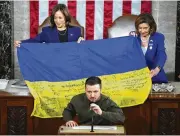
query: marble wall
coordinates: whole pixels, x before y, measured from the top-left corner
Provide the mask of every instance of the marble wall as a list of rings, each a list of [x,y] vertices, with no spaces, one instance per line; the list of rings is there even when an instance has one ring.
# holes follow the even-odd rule
[[[152,3],[152,13],[157,23],[158,29],[158,31],[164,34],[166,39],[165,42],[166,49],[168,58],[166,63],[165,66],[165,70],[170,80],[174,80],[175,66],[175,58],[176,38],[176,23],[177,5],[177,1],[157,1],[153,0]],[[14,1],[14,38],[19,40],[28,38],[29,36],[29,2],[27,1]],[[19,73],[19,68],[16,56],[16,49],[15,52],[15,69],[14,67],[15,73],[15,78],[22,78],[20,72]]]
[[[0,1],[0,79],[5,79],[3,78],[9,79],[13,78],[14,75],[13,70],[14,72],[13,67],[14,62],[13,60],[11,46],[12,48],[13,34],[13,15],[13,2],[11,1]]]
[[[174,80],[175,66],[175,58],[176,40],[176,19],[177,5],[177,1],[153,1],[152,4],[152,13],[154,17],[157,24],[157,28],[159,32],[163,33],[165,36],[165,44],[167,56],[167,61],[164,68],[167,75],[170,80]]]
[[[29,30],[30,30],[29,25],[30,21],[29,23],[29,1],[25,1],[27,0],[23,1],[14,1],[14,39],[17,40],[21,40],[26,39],[30,37]],[[17,55],[17,51],[18,50],[14,49],[14,75],[15,79],[22,79],[22,78],[19,67],[18,62]]]
[[[177,23],[176,38],[176,60],[175,58],[176,62],[176,68],[175,66],[176,70],[175,76],[176,80],[180,81],[180,1],[178,1],[177,4]]]

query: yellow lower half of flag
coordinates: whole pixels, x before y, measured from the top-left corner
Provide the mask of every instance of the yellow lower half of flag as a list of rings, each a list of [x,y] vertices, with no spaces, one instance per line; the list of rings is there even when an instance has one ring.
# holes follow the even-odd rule
[[[34,98],[34,109],[32,113],[32,116],[34,116],[42,118],[47,118],[62,117],[62,113],[64,109],[70,101],[73,96],[78,94],[81,93],[85,92],[85,80],[87,79],[83,78],[85,79],[73,80],[69,81],[53,82],[42,81],[32,82],[26,80],[26,82],[30,90],[30,91]],[[102,82],[102,93],[107,96],[108,96],[122,108],[123,107],[135,106],[136,105],[143,104],[147,98],[150,92],[152,85],[152,83],[149,72],[149,70],[147,67],[142,69],[124,73],[99,76],[101,78]]]

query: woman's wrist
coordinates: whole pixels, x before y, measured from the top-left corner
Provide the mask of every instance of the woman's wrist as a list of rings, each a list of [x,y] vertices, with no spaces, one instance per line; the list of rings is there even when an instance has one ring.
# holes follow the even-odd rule
[[[161,70],[161,67],[159,66],[156,67],[160,69],[158,70]]]

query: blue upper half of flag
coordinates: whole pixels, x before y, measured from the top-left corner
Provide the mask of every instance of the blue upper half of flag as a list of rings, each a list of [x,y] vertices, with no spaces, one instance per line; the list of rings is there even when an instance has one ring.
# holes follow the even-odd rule
[[[108,39],[83,41],[80,43],[73,42],[61,43],[52,43],[48,44],[44,43],[23,43],[19,49],[18,47],[18,57],[20,68],[22,74],[24,79],[30,81],[66,81],[79,79],[86,78],[90,76],[98,76],[114,74],[118,73],[122,73],[130,71],[138,70],[146,67],[146,62],[138,41],[132,36],[125,37],[115,38]]]

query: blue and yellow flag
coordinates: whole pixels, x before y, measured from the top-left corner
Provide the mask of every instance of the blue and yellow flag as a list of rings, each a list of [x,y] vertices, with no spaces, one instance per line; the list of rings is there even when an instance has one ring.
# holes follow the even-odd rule
[[[61,117],[64,109],[74,95],[84,92],[84,84],[87,77],[94,76],[99,76],[102,80],[102,93],[108,96],[116,102],[121,107],[126,107],[141,104],[146,100],[151,89],[152,84],[149,72],[149,70],[146,65],[145,59],[137,39],[131,36],[125,37],[90,41],[84,41],[80,43],[73,42],[65,43],[53,43],[49,44],[41,43],[23,43],[19,49],[18,47],[18,58],[21,72],[34,98],[34,109],[32,115],[33,116],[44,118]]]

